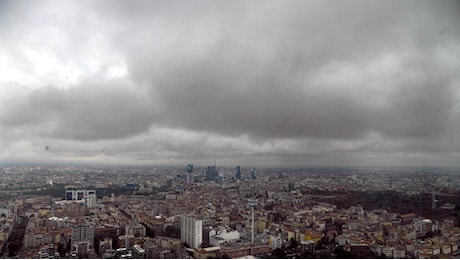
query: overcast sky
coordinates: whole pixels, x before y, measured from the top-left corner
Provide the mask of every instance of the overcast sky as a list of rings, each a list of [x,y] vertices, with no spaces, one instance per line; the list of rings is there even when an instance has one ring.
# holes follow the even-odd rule
[[[325,166],[460,166],[460,1],[144,1],[35,1],[0,1],[0,162],[73,162],[138,164],[212,164],[215,158],[218,165]]]

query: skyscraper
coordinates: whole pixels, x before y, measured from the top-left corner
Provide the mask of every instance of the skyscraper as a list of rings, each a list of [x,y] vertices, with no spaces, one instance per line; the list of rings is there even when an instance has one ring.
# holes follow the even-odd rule
[[[214,166],[208,166],[206,172],[206,181],[214,181],[217,176],[216,167]]]
[[[254,181],[256,178],[256,170],[254,167],[251,172],[251,176]]]
[[[240,166],[236,166],[235,178],[238,180],[241,180],[241,173]]]
[[[192,173],[193,171],[193,164],[188,164],[187,167],[187,171],[188,173]]]
[[[187,172],[186,179],[186,183],[191,184],[192,184],[194,180],[193,177],[193,164],[188,164],[186,168]]]

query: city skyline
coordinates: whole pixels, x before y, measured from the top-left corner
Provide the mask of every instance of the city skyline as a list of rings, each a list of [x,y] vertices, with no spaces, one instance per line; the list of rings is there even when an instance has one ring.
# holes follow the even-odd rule
[[[339,2],[329,1],[285,2],[145,1],[70,1],[1,1],[0,6],[0,47],[3,51],[0,56],[0,163],[72,163],[166,165],[211,165],[214,159],[221,166],[367,166],[371,167],[408,166],[460,166],[460,29],[460,3],[456,1],[359,1]]]

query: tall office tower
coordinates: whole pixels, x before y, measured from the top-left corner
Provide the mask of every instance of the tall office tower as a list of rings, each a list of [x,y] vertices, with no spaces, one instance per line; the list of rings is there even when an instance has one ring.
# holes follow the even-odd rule
[[[186,243],[192,248],[198,248],[202,243],[202,220],[198,220],[194,218],[186,216],[181,216],[181,241],[182,243]]]
[[[186,183],[193,184],[194,181],[193,176],[193,164],[188,164],[186,170],[187,170]]]
[[[192,173],[193,171],[193,164],[188,164],[186,169],[188,173]]]
[[[235,177],[237,180],[241,180],[241,171],[240,166],[236,166],[236,170]]]
[[[254,167],[251,172],[251,175],[252,179],[256,179],[256,170]]]
[[[216,167],[214,166],[208,166],[206,172],[206,181],[211,181],[215,180],[215,179],[217,176]]]

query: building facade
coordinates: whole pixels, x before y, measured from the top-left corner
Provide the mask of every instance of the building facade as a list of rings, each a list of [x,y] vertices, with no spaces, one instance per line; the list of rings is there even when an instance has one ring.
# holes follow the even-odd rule
[[[191,217],[183,216],[181,216],[181,241],[182,243],[186,243],[192,248],[199,248],[202,243],[202,220],[198,220]]]
[[[241,180],[241,170],[240,166],[236,166],[235,179],[237,180]]]
[[[89,241],[92,243],[94,242],[94,227],[89,225],[79,225],[77,226],[73,226],[72,229],[72,237],[71,235],[72,242]]]

